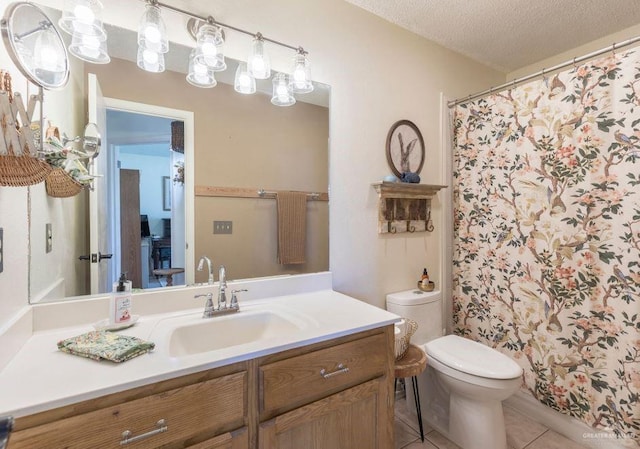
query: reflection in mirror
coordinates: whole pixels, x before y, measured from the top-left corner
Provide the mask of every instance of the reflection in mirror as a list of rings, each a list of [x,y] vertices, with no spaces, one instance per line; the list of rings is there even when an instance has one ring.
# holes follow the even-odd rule
[[[69,63],[66,48],[60,34],[46,14],[39,8],[31,3],[23,2],[17,2],[9,5],[2,20],[1,28],[5,46],[11,49],[9,55],[25,77],[37,85],[49,89],[55,89],[63,87],[67,82],[69,74]]]
[[[103,96],[105,127],[100,155],[90,166],[103,176],[96,179],[94,191],[85,190],[75,197],[63,200],[48,198],[38,185],[32,189],[30,228],[30,302],[43,302],[107,292],[121,270],[142,289],[206,282],[208,272],[195,270],[196,263],[206,254],[216,267],[224,263],[229,280],[328,270],[328,201],[308,201],[306,215],[306,262],[298,265],[280,265],[277,260],[277,218],[276,199],[258,196],[258,190],[279,191],[328,192],[328,121],[329,87],[315,82],[314,93],[296,96],[297,104],[284,108],[271,105],[272,80],[259,80],[256,95],[240,95],[233,88],[237,62],[226,57],[227,71],[216,73],[218,85],[210,90],[193,87],[185,81],[190,48],[172,43],[164,73],[150,74],[136,67],[136,33],[106,24],[111,62],[104,65],[86,64],[72,58],[71,83],[61,92],[45,97],[46,119],[55,124],[69,122],[62,105],[84,101],[100,103],[93,95],[88,76],[93,73]],[[173,150],[176,137],[171,122],[183,122],[185,153]],[[53,251],[45,254],[42,229],[53,221]],[[81,116],[67,133],[76,136],[89,120],[101,124],[97,117]],[[216,233],[215,222],[231,222],[228,235]],[[131,179],[127,170],[139,172],[139,194],[135,194],[136,176]],[[47,14],[55,22],[60,13],[47,9]],[[157,121],[164,121],[163,130],[156,129]]]

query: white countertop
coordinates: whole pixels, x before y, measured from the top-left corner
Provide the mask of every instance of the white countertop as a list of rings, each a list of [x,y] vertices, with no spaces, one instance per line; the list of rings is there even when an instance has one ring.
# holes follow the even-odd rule
[[[154,351],[119,364],[106,361],[97,361],[61,352],[57,348],[58,341],[93,330],[91,323],[67,327],[36,330],[0,373],[0,416],[9,415],[19,417],[86,400],[183,375],[213,368],[391,324],[399,320],[398,316],[332,290],[321,290],[312,292],[244,301],[240,301],[240,314],[272,309],[299,318],[303,324],[296,332],[280,335],[222,349],[174,358],[169,353],[169,334],[176,324],[201,320],[203,306],[177,312],[142,315],[135,326],[118,332],[152,341],[156,344]],[[209,319],[212,324],[223,316]]]

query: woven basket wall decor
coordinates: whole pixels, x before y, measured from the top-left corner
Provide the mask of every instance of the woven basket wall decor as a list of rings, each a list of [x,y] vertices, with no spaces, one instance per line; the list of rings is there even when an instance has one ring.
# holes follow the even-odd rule
[[[6,186],[21,187],[33,185],[44,181],[51,170],[50,165],[37,157],[34,142],[28,142],[20,134],[18,122],[18,118],[12,115],[8,116],[3,113],[0,120],[1,131],[6,150],[0,149],[0,186]],[[22,102],[21,97],[15,99],[11,86],[11,75],[7,72],[0,69],[0,102],[5,103],[7,107],[2,109],[14,111],[25,109],[22,104],[13,107],[9,105],[14,101]],[[21,126],[30,126],[30,122],[28,121]]]
[[[66,171],[61,168],[55,168],[46,176],[45,183],[46,191],[49,196],[59,198],[68,198],[77,195],[82,189],[82,185],[73,179]]]

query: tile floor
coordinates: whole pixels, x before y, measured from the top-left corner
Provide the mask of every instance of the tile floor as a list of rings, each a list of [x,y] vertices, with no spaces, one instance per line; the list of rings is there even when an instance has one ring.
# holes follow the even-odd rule
[[[583,449],[584,447],[545,427],[529,419],[510,407],[504,407],[508,449]],[[408,409],[405,397],[396,399],[395,412],[395,449],[461,449],[457,445],[450,441],[434,430],[424,425],[425,441],[420,441],[418,422],[415,414]]]

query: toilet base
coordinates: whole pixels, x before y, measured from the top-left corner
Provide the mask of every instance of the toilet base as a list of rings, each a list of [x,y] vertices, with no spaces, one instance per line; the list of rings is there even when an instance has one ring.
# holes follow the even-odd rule
[[[450,397],[449,432],[449,438],[463,449],[507,449],[506,432],[501,401],[486,401],[480,402],[457,395],[451,393]]]

